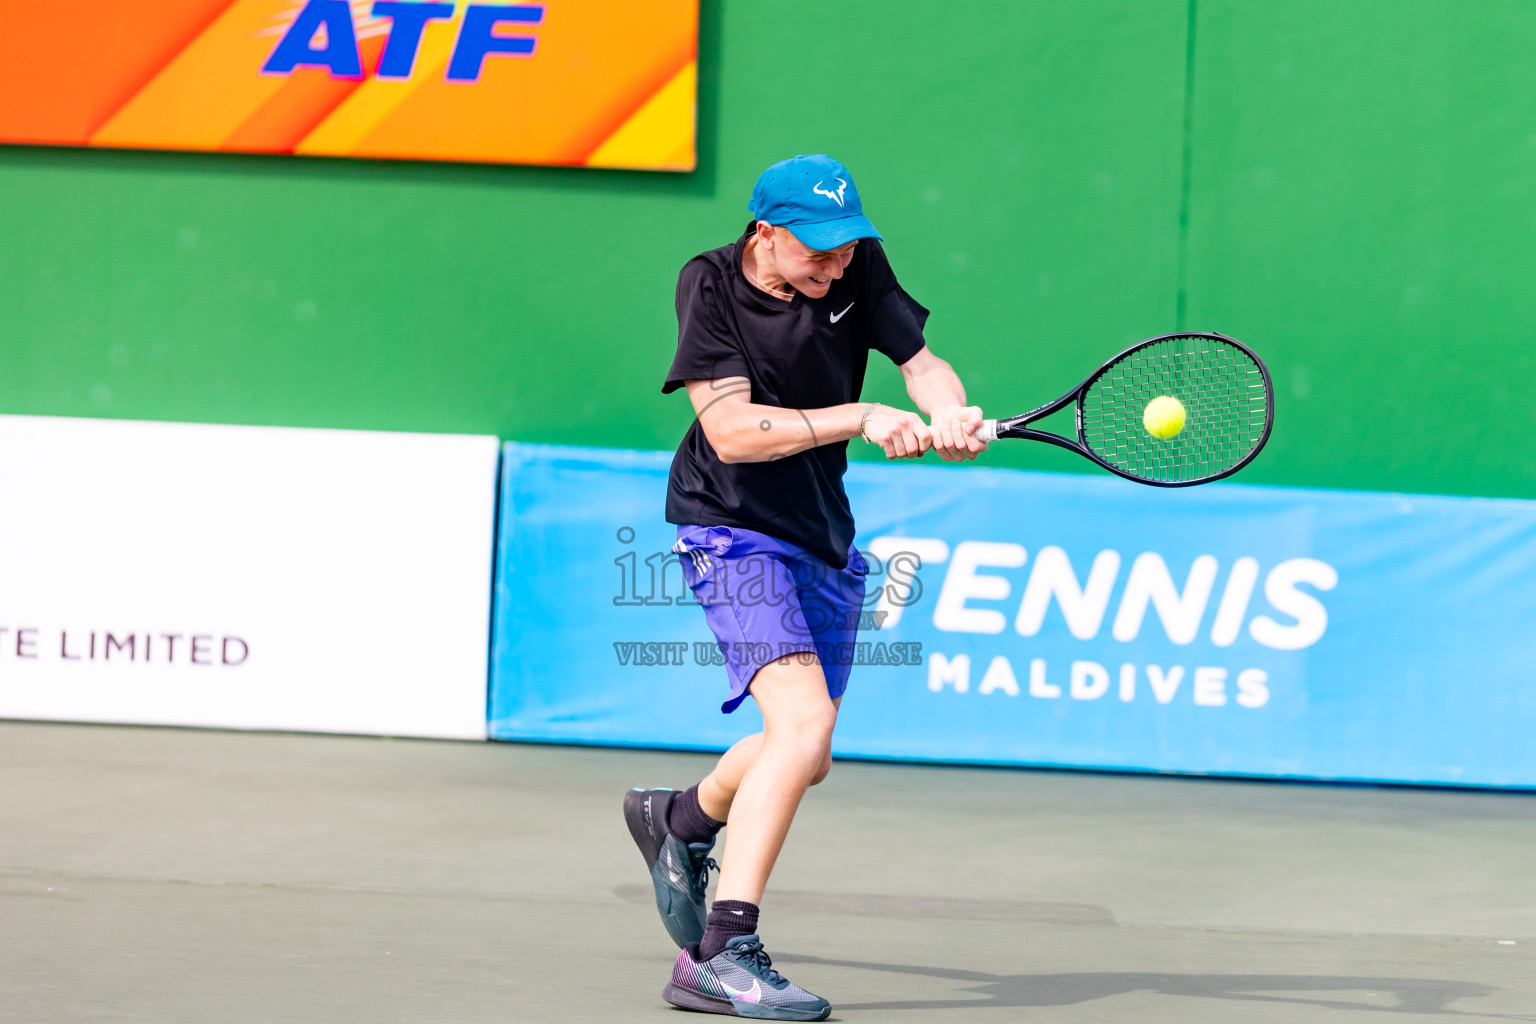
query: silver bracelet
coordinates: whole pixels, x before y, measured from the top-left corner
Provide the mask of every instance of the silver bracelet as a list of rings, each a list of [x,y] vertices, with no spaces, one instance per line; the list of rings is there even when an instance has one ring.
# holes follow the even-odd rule
[[[870,444],[875,443],[867,436],[867,422],[870,416],[879,403],[871,403],[865,410],[861,418],[861,426],[860,433],[866,444]]]

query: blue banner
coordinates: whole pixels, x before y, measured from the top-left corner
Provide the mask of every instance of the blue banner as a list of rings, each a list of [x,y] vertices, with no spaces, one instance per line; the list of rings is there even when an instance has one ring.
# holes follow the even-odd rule
[[[1221,485],[1165,491],[1111,478],[964,467],[854,464],[846,481],[872,571],[852,678],[834,740],[835,754],[860,757],[1433,784],[1536,788],[1536,502]],[[503,462],[490,724],[493,738],[718,749],[761,726],[750,701],[731,717],[719,713],[728,686],[702,612],[681,582],[672,528],[662,517],[670,454],[508,444]]]

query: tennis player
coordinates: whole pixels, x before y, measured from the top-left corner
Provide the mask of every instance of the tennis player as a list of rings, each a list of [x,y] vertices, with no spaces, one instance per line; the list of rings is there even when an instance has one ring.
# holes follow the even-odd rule
[[[759,903],[802,796],[831,770],[830,741],[848,678],[868,567],[853,545],[855,525],[843,484],[851,438],[880,446],[888,459],[919,458],[932,448],[946,461],[971,460],[986,447],[975,435],[982,419],[950,365],[927,349],[922,332],[928,313],[897,281],[847,168],[825,155],[782,160],[760,175],[749,206],[754,218],[737,242],[696,256],[681,271],[676,296],[680,341],[662,392],[686,388],[697,415],[672,462],[665,516],[678,527],[675,551],[725,656],[731,690],[721,709],[732,713],[750,694],[763,714],[764,731],[735,743],[701,782],[685,791],[635,789],[624,798],[625,819],[650,868],[662,921],[681,951],[662,998],[686,1009],[776,1020],[823,1020],[832,1006],[775,972],[758,934]],[[859,399],[872,348],[899,366],[912,402],[928,416]],[[706,886],[716,834],[729,822],[730,835],[712,909],[705,913]]]

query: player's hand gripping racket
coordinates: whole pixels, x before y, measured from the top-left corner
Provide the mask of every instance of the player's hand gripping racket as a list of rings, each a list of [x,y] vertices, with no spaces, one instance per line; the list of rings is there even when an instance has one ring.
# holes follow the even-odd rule
[[[1074,390],[1039,409],[1009,419],[985,420],[976,435],[978,439],[1020,438],[1045,442],[1079,453],[1117,475],[1154,486],[1179,487],[1214,481],[1229,476],[1253,460],[1269,438],[1273,420],[1272,387],[1266,366],[1248,347],[1230,338],[1208,333],[1177,333],[1149,339],[1115,356]],[[1028,425],[1062,409],[1076,402],[1076,440],[1033,428]]]

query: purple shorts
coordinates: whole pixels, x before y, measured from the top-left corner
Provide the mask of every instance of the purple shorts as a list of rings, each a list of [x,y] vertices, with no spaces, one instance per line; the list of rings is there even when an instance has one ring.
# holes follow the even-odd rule
[[[716,636],[732,687],[721,711],[732,712],[746,699],[750,682],[760,668],[791,653],[810,652],[819,655],[830,698],[837,699],[846,689],[865,591],[866,562],[850,545],[847,567],[839,571],[801,547],[755,531],[732,527],[678,526],[678,541],[672,550],[680,555],[685,579],[704,608],[707,622]]]

